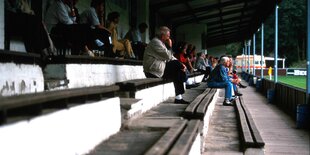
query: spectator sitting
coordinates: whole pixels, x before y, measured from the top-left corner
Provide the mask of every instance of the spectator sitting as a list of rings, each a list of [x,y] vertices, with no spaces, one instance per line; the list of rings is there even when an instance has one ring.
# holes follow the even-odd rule
[[[64,41],[69,43],[72,44],[72,54],[83,54],[88,55],[92,57],[94,57],[94,56],[93,52],[89,50],[89,47],[94,40],[92,39],[91,35],[91,31],[88,25],[84,24],[77,24],[76,21],[76,16],[75,11],[73,8],[73,0],[55,0],[53,4],[48,8],[45,19],[45,23],[47,24],[47,27],[51,34],[58,35],[60,35],[64,37]]]
[[[195,67],[196,65],[196,58],[197,60],[196,55],[196,46],[193,46],[191,50],[190,49],[189,53],[187,53],[189,60],[192,66]]]
[[[237,85],[241,88],[245,88],[248,86],[246,86],[241,83],[241,79],[238,77],[237,72],[236,70],[233,70],[232,77],[234,79],[240,79],[239,83]]]
[[[187,56],[186,52],[188,44],[185,42],[179,42],[177,46],[175,57],[183,64],[185,65],[187,69],[186,70],[186,74],[188,75],[193,72],[194,68],[193,68],[191,63],[188,57]],[[193,84],[191,81],[187,80],[186,83],[186,89],[194,88],[195,87],[199,86],[199,84]]]
[[[119,24],[120,14],[117,12],[111,12],[110,14],[109,12],[107,19],[108,17],[108,29],[111,33],[113,47],[113,51],[116,55],[117,54],[119,53],[115,53],[118,51],[120,52],[119,55],[122,57],[135,58],[132,47],[129,40],[127,39],[118,40],[117,27],[118,22]],[[126,53],[123,52],[127,51],[126,52]],[[125,54],[127,55],[124,55]]]
[[[242,96],[241,92],[240,94],[237,87],[237,86],[240,82],[242,80],[238,78],[234,79],[232,75],[232,72],[231,72],[233,69],[233,61],[231,56],[227,56],[229,59],[229,64],[227,68],[226,69],[227,73],[229,77],[229,78],[233,79],[232,82],[233,80],[232,84],[233,82],[233,89],[235,96]]]
[[[91,26],[93,37],[96,42],[96,44],[93,44],[93,48],[94,48],[105,51],[104,55],[108,57],[114,57],[114,53],[112,51],[112,45],[109,38],[111,34],[109,30],[104,27],[102,17],[104,14],[104,0],[92,0],[91,3],[91,7],[83,12],[80,17],[80,23],[83,24],[87,24]]]
[[[156,32],[156,37],[152,39],[148,46],[146,48],[143,59],[143,64],[144,72],[147,78],[158,78],[171,79],[174,84],[176,97],[174,102],[180,104],[189,104],[189,102],[183,100],[181,95],[185,92],[183,84],[187,79],[185,72],[186,68],[185,65],[181,64],[173,55],[171,51],[172,43],[170,36],[170,29],[164,26],[159,28]],[[168,49],[165,44],[165,43],[168,44]]]
[[[198,70],[199,71],[203,73],[204,73],[203,81],[206,82],[207,79],[211,71],[211,67],[209,65],[206,61],[206,55],[203,53],[198,53],[197,56],[198,58],[196,62],[196,67]]]
[[[142,41],[142,34],[145,33],[148,26],[146,23],[140,23],[137,30],[134,26],[127,32],[126,36],[125,34],[125,39],[127,39],[131,41],[133,49],[134,49],[135,55],[136,55],[138,59],[142,60],[143,58],[143,54],[145,49],[147,45],[146,43]]]
[[[39,17],[35,15],[35,12],[31,9],[30,5],[27,0],[5,0],[5,21],[5,32],[8,38],[12,36],[22,36],[26,51],[30,53],[37,53],[43,56],[47,56],[43,54],[54,54],[52,50],[53,46],[48,33],[44,26],[42,21]],[[48,53],[43,53],[45,49],[49,50]]]
[[[186,65],[188,71],[192,73],[194,70],[194,69],[186,52],[187,52],[188,44],[185,42],[179,42],[176,49],[177,51],[175,52],[175,56],[179,61],[185,65]]]
[[[232,82],[236,81],[234,80],[229,78],[227,73],[226,68],[227,67],[229,66],[229,58],[227,57],[222,57],[220,60],[220,64],[218,65],[213,69],[207,82],[208,82],[208,87],[213,88],[225,88],[225,99],[223,103],[223,105],[232,105],[232,101],[234,100],[232,91],[233,87]]]

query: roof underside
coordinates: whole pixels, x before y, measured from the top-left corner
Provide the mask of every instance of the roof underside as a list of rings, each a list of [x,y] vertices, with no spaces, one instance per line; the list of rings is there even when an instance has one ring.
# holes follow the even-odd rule
[[[250,38],[253,33],[260,27],[262,22],[273,12],[277,1],[271,0],[150,0],[151,11],[154,11],[166,21],[170,21],[168,22],[175,27],[186,24],[196,23],[201,24],[205,24],[207,28],[206,41],[207,47],[211,47],[244,40]]]

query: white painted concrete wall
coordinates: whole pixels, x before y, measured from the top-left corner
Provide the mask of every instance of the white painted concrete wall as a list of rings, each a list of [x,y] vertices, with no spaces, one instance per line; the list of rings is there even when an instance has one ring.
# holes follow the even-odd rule
[[[4,49],[4,10],[5,12],[4,7],[4,0],[0,1],[0,49]]]
[[[145,78],[145,76],[143,72],[143,67],[141,66],[118,65],[104,65],[98,64],[100,65],[92,64],[82,64],[84,65],[76,64],[69,64],[67,65],[66,66],[66,71],[67,79],[69,79],[69,88],[85,87],[89,86],[102,85],[111,85],[116,83],[117,82],[125,81],[127,80]]]
[[[63,80],[65,79],[69,80],[68,88],[74,88],[94,86],[101,85],[111,85],[117,83],[115,82],[120,82],[128,80],[145,78],[142,66],[122,65],[100,64],[52,64],[47,66],[45,70],[44,69],[45,75],[45,79],[59,79]]]
[[[183,25],[177,28],[176,32],[177,38],[176,37],[177,42],[180,41],[185,41],[196,46],[197,53],[198,51],[199,53],[202,49],[202,45],[201,36],[206,30],[206,26],[203,24],[186,24],[188,25]]]
[[[157,106],[160,103],[166,100],[170,97],[176,96],[175,95],[175,91],[173,83],[171,82],[172,83],[162,84],[164,85],[159,85],[145,89],[137,91],[135,94],[135,98],[137,99],[141,99],[143,100],[143,104],[142,113],[145,112],[153,107]],[[155,92],[162,92],[160,93],[153,93]]]
[[[35,118],[29,121],[24,121],[10,125],[2,126],[0,128],[0,147],[1,145],[0,154],[3,155],[78,155],[85,154],[92,150],[97,145],[119,131],[121,127],[121,122],[120,99],[117,97],[89,104],[78,106],[72,108],[59,111],[46,115]]]
[[[9,96],[13,95],[29,93],[40,92],[44,91],[44,81],[42,69],[37,65],[16,64],[12,63],[0,63],[0,74],[1,72],[0,81],[0,96]]]

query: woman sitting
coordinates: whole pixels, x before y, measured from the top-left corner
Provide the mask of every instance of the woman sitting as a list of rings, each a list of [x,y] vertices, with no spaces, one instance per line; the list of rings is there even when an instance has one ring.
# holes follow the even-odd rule
[[[113,48],[113,52],[121,57],[133,58],[134,59],[135,57],[130,41],[127,39],[118,40],[117,28],[117,24],[119,23],[120,14],[117,12],[111,12],[110,14],[109,12],[107,19],[108,19],[107,26],[109,30],[111,33]],[[120,53],[115,53],[118,51]]]

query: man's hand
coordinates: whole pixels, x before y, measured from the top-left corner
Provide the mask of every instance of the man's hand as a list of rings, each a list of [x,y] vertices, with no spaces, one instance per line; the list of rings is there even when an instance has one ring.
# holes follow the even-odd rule
[[[186,72],[186,68],[187,69],[185,65],[182,63],[183,67],[183,69],[180,69],[184,72]]]
[[[170,38],[166,40],[166,44],[171,48],[172,48],[172,40]]]

